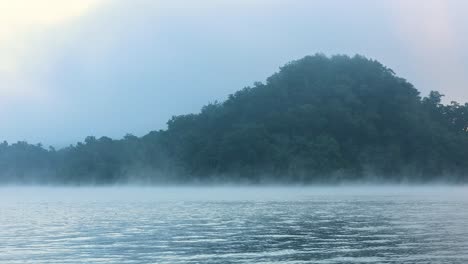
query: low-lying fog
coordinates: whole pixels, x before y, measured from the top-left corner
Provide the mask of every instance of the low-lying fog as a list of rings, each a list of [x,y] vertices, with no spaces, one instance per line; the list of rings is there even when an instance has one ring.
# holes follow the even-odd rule
[[[468,199],[468,186],[447,186],[439,185],[417,186],[408,186],[401,185],[397,186],[291,186],[287,187],[275,186],[198,186],[194,187],[184,186],[145,187],[46,187],[0,186],[1,202],[18,201],[84,201],[187,201],[262,201],[279,201],[304,200],[323,197],[335,197],[340,198],[366,196],[368,198],[373,196],[378,197],[386,196],[396,198],[425,197],[443,199]]]

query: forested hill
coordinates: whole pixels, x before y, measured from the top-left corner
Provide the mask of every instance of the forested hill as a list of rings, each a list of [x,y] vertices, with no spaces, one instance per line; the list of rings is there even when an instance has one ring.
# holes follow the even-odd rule
[[[361,57],[313,55],[287,64],[263,83],[256,83],[233,94],[224,102],[207,104],[200,113],[176,116],[169,120],[167,130],[154,131],[140,138],[128,134],[122,140],[88,137],[84,142],[59,150],[45,149],[40,145],[31,145],[24,142],[0,144],[0,182],[92,184],[124,183],[128,181],[145,182],[202,182],[207,181],[228,182],[334,182],[376,179],[388,181],[408,181],[423,182],[441,180],[468,182],[468,104],[441,104],[441,93],[433,92],[424,98],[412,85],[378,62]]]

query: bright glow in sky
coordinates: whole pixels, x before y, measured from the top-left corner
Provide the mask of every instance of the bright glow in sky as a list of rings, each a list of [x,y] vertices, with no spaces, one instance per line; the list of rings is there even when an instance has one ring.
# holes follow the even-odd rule
[[[224,99],[228,94],[266,78],[287,62],[313,53],[363,55],[378,60],[412,83],[425,95],[431,90],[437,90],[447,95],[447,100],[468,101],[468,25],[468,1],[452,0],[357,0],[353,1],[331,0],[206,0],[194,1],[170,0],[0,0],[0,140],[39,142],[61,146],[76,142],[90,135],[119,138],[128,133],[142,135],[152,130],[164,128],[166,120],[174,115],[198,111],[207,102]]]
[[[71,19],[75,19],[89,11],[92,7],[96,7],[104,0],[0,0],[0,55],[2,59],[0,61],[0,78],[3,78],[0,83],[11,83],[12,79],[20,79],[17,71],[25,49],[29,49],[27,42],[28,34],[33,34],[47,29],[55,24],[65,23]],[[18,94],[25,87],[8,87],[4,85],[0,85],[0,96],[7,94]],[[6,72],[11,76],[4,76]]]
[[[38,1],[34,0],[17,0],[13,1],[7,0],[2,0],[0,3],[2,19],[14,21],[26,21],[27,19],[32,20],[50,22],[58,21],[71,16],[75,16],[80,14],[85,10],[89,8],[91,4],[96,4],[97,0],[82,0],[78,1],[72,0],[42,0]]]
[[[73,17],[77,17],[87,11],[91,7],[99,3],[99,0],[0,0],[0,35],[14,34],[16,30],[23,30],[29,27],[35,27],[42,24],[43,25],[62,22]]]
[[[69,20],[78,17],[88,11],[93,7],[97,6],[102,0],[0,0],[0,42],[6,43],[15,39],[20,35],[26,34],[33,31],[42,30],[46,27],[54,24],[65,23]]]

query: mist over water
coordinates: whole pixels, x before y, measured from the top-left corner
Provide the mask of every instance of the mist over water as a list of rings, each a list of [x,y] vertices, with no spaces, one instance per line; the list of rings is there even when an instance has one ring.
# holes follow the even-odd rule
[[[468,188],[435,186],[414,187],[402,186],[350,187],[131,187],[87,188],[17,187],[0,187],[0,263],[370,263],[468,263]]]
[[[166,1],[152,0],[122,1],[0,0],[0,157],[0,264],[141,264],[216,264],[245,263],[266,264],[451,263],[468,264],[468,88],[468,52],[464,47],[468,42],[468,1],[410,1],[405,0],[313,1]]]

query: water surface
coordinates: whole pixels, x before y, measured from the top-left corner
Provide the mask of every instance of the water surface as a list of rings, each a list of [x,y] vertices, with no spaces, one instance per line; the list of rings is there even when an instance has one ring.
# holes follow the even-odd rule
[[[0,195],[0,263],[235,263],[461,263],[468,263],[468,189],[461,187],[286,187],[236,187],[106,188],[49,188],[1,187]]]

